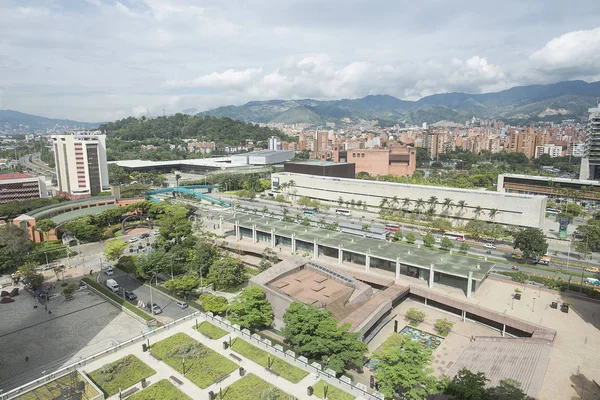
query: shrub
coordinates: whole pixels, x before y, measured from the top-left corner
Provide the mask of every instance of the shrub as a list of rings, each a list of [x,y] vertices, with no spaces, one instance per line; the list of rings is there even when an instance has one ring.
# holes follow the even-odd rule
[[[406,235],[406,239],[407,243],[411,244],[415,243],[416,239],[415,235],[411,232],[410,232]]]
[[[436,331],[443,336],[447,336],[448,334],[451,330],[454,324],[454,323],[444,318],[444,319],[437,319],[434,326]]]
[[[425,320],[426,316],[426,314],[414,308],[410,308],[405,314],[405,318],[415,325],[417,325]]]

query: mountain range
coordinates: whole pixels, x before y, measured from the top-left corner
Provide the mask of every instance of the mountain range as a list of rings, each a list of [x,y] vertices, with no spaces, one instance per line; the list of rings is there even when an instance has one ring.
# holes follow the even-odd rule
[[[53,119],[19,112],[11,110],[0,110],[0,133],[7,133],[25,134],[30,133],[47,133],[58,132],[67,130],[88,129],[93,129],[98,127],[100,123],[91,123],[62,119]]]
[[[252,101],[240,106],[226,106],[199,113],[200,116],[228,117],[248,122],[263,123],[307,123],[315,125],[323,125],[328,122],[340,123],[348,119],[354,122],[361,120],[379,120],[380,125],[392,125],[398,123],[421,124],[425,122],[430,124],[442,121],[464,122],[473,117],[485,119],[501,119],[508,122],[521,123],[544,120],[557,120],[575,118],[587,115],[587,110],[595,105],[600,93],[600,82],[565,81],[553,84],[521,86],[494,93],[472,94],[458,92],[437,94],[425,97],[417,101],[401,100],[390,95],[371,95],[358,99],[347,99],[327,101],[320,101],[311,99],[287,100]]]

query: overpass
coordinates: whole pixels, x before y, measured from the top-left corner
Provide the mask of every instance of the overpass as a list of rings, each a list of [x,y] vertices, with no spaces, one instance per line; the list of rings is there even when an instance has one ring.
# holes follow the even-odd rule
[[[192,185],[188,186],[181,186],[171,187],[153,190],[149,192],[150,199],[155,198],[154,195],[165,193],[172,193],[176,192],[188,195],[191,195],[198,199],[207,201],[212,204],[217,205],[224,207],[230,207],[230,203],[223,201],[217,199],[204,193],[197,192],[195,189],[208,189],[210,194],[213,189],[217,189],[217,186],[213,185]]]

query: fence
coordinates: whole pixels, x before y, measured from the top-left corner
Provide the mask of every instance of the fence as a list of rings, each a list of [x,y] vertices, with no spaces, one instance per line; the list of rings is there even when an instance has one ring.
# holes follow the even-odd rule
[[[284,351],[282,346],[278,344],[272,345],[271,341],[256,334],[251,334],[249,330],[241,328],[237,325],[232,325],[226,320],[209,312],[203,313],[198,311],[128,340],[110,348],[95,354],[78,362],[62,368],[1,395],[0,400],[8,400],[44,384],[53,379],[57,378],[84,366],[89,362],[107,354],[113,353],[126,346],[143,341],[156,334],[167,330],[176,325],[198,317],[203,317],[208,321],[220,326],[231,332],[236,333],[241,337],[250,342],[265,348],[273,354],[279,356],[285,361],[305,370],[316,374],[329,383],[334,385],[357,396],[357,400],[363,399],[368,400],[384,400],[384,395],[378,392],[370,393],[365,385],[359,383],[353,384],[350,378],[346,376],[336,377],[335,371],[328,369],[323,370],[322,366],[316,362],[310,363],[304,356],[298,356],[291,350]]]
[[[380,400],[384,400],[384,395],[378,392],[370,393],[365,385],[360,383],[354,384],[349,377],[343,375],[339,378],[336,377],[336,372],[330,369],[326,368],[315,362],[309,363],[308,359],[302,356],[298,356],[291,350],[284,351],[283,347],[278,344],[272,345],[271,340],[262,337],[257,334],[252,334],[248,329],[242,329],[237,325],[232,325],[226,320],[209,312],[204,315],[206,320],[211,322],[231,332],[236,333],[243,339],[266,349],[271,353],[281,358],[285,361],[309,372],[315,373],[327,382],[336,386],[348,392],[357,397],[357,399]]]
[[[134,343],[146,341],[146,339],[156,334],[167,330],[174,326],[202,315],[200,312],[195,312],[177,320],[156,328],[144,334],[135,337],[103,351],[97,353],[78,362],[59,369],[50,374],[47,374],[42,377],[0,395],[0,400],[7,400],[15,397],[44,384],[53,379],[57,378],[84,366],[89,362],[107,354],[113,353],[124,347]]]

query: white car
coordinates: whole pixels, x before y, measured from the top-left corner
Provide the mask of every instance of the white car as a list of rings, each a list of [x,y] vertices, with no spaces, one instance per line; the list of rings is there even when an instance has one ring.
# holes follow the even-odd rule
[[[435,237],[435,243],[436,243],[440,244],[442,241],[443,240],[439,237]]]
[[[489,249],[491,250],[496,249],[496,246],[490,243],[485,243],[483,246],[484,248]]]
[[[152,233],[152,234],[157,235],[159,234],[159,230],[154,230]]]
[[[139,239],[136,237],[132,237],[134,238],[129,239],[129,243],[134,243],[138,241]]]

